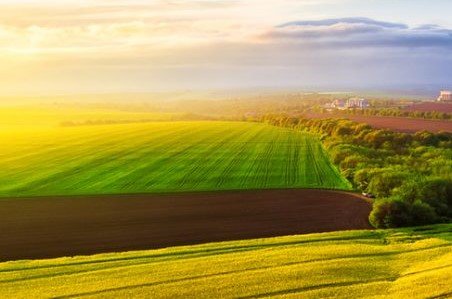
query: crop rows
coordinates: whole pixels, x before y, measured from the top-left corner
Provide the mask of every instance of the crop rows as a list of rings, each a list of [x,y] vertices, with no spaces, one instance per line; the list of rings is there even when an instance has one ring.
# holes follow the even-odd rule
[[[452,293],[451,275],[452,265],[451,225],[383,231],[354,231],[206,244],[202,245],[144,251],[104,254],[99,255],[48,260],[21,261],[0,263],[0,298],[18,297],[25,298],[34,297],[38,294],[44,298],[112,297],[117,298],[143,297],[164,298],[257,298],[275,296],[301,298],[449,298]]]
[[[163,123],[130,124],[84,127],[57,128],[32,135],[19,135],[2,139],[6,141],[0,145],[0,196],[90,194],[130,193],[143,192],[163,192],[301,187],[316,188],[349,189],[349,185],[331,164],[320,143],[314,137],[289,130],[261,124],[230,122],[167,122]]]

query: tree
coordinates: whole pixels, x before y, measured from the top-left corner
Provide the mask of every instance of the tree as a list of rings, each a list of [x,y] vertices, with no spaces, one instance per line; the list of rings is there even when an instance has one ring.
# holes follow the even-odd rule
[[[424,202],[417,200],[419,201],[416,201],[412,204],[410,213],[412,218],[412,223],[415,225],[425,225],[435,223],[438,217],[434,210],[431,206]]]
[[[390,228],[408,226],[412,224],[412,218],[410,214],[410,208],[408,204],[402,201],[397,200],[385,199],[375,201],[373,209],[369,217],[369,222],[376,228]]]
[[[371,179],[368,186],[368,191],[374,194],[378,197],[382,198],[390,196],[395,188],[399,187],[408,179],[409,175],[408,173],[399,171],[389,168],[385,168],[382,172],[376,173]]]
[[[452,182],[448,180],[444,179],[430,179],[425,182],[420,188],[419,197],[422,201],[428,204],[434,208],[435,212],[439,215],[448,217],[452,217]]]
[[[431,146],[436,146],[440,140],[439,139],[435,134],[430,132],[425,131],[421,131],[414,134],[413,138],[417,141],[422,145]]]
[[[416,180],[407,180],[399,187],[394,189],[393,192],[394,197],[411,204],[418,200],[422,200],[421,192],[422,184],[425,182],[421,182]]]

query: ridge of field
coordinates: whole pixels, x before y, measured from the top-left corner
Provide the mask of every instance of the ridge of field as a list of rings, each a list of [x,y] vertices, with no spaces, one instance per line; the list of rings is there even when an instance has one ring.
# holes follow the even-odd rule
[[[42,260],[28,260],[0,263],[0,297],[7,298],[17,297],[26,298],[76,298],[80,297],[125,298],[143,297],[164,298],[254,298],[273,297],[296,298],[324,298],[328,297],[351,298],[445,298],[452,295],[452,224],[390,230],[364,231],[351,231],[228,242],[162,249]]]
[[[279,188],[309,188],[350,189],[350,185],[332,164],[318,139],[308,134],[257,123],[199,121],[195,122],[164,122],[60,128],[50,129],[32,134],[27,133],[1,136],[3,141],[0,145],[0,196],[14,196],[139,193],[252,189]]]

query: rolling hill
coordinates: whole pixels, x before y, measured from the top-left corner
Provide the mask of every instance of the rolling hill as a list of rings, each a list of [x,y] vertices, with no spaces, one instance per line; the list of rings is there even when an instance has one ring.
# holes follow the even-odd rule
[[[445,298],[452,295],[452,224],[425,227],[369,231],[351,231],[228,242],[154,250],[116,253],[45,260],[29,260],[0,263],[0,297],[45,298],[113,297],[117,298],[136,297],[171,298],[179,297],[214,298],[263,298],[268,297],[301,298],[324,298],[332,296],[346,298]]]
[[[11,196],[140,193],[279,188],[309,188],[350,189],[350,185],[331,163],[320,142],[314,136],[263,124],[234,122],[193,121],[189,122],[162,122],[63,127],[51,128],[34,132],[5,133],[1,136],[3,141],[0,145],[0,196]]]

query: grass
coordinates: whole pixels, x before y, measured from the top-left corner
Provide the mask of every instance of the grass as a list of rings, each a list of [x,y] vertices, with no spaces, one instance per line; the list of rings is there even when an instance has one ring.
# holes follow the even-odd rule
[[[0,102],[0,134],[11,132],[15,134],[21,132],[29,134],[33,134],[37,131],[42,131],[58,127],[67,122],[83,123],[90,121],[94,122],[111,121],[137,121],[148,120],[161,121],[170,120],[180,115],[173,113],[157,113],[126,111],[122,111],[119,109],[95,107],[86,107],[75,105],[70,105],[58,107],[43,105],[39,107],[27,105],[21,106],[2,107]]]
[[[4,141],[0,145],[0,196],[20,196],[166,192],[277,188],[311,188],[350,189],[349,183],[344,179],[333,165],[317,139],[307,134],[263,124],[232,122],[205,122],[165,122],[46,128],[32,133],[28,131],[3,132],[0,137]]]
[[[83,297],[97,297],[120,298],[134,297],[197,298],[255,298],[275,296],[289,298],[324,298],[332,296],[344,298],[420,298],[447,297],[452,295],[452,224],[382,231],[350,231],[219,243],[145,251],[105,254],[90,256],[44,260],[5,262],[0,264],[0,298],[55,297],[62,298]]]

